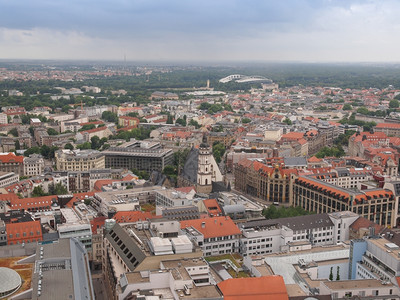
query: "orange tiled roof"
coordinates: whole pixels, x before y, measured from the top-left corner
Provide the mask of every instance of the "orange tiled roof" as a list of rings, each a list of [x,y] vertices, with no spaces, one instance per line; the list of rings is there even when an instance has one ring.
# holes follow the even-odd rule
[[[86,192],[82,193],[77,193],[73,194],[73,198],[65,205],[68,207],[73,207],[73,203],[77,201],[85,200],[87,195],[87,197],[93,197],[95,193],[96,192]]]
[[[303,138],[304,134],[304,132],[290,132],[288,133],[287,133],[283,135],[282,134],[282,139],[298,140]]]
[[[18,156],[11,152],[9,153],[4,155],[0,155],[0,161],[3,163],[23,163],[23,156]]]
[[[97,229],[101,228],[104,224],[107,217],[103,216],[98,217],[94,218],[90,221],[92,233],[95,234],[97,233]]]
[[[318,158],[315,156],[314,156],[310,158],[309,157],[308,162],[313,163],[315,163],[323,161],[323,159],[319,158]]]
[[[107,127],[105,126],[101,127],[88,130],[82,131],[80,132],[82,133],[87,132],[85,133],[90,133],[103,131],[107,129]]]
[[[363,217],[359,217],[354,223],[350,225],[351,228],[356,231],[360,230],[361,228],[365,228],[367,229],[372,226],[375,228],[375,233],[378,234],[382,229],[383,231],[384,227],[367,219]]]
[[[6,230],[8,238],[8,244],[10,245],[11,243],[15,244],[17,241],[21,243],[25,241],[34,239],[35,241],[42,240],[42,231],[40,221],[27,221],[29,222],[10,223],[6,225]]]
[[[204,204],[209,213],[210,214],[214,216],[218,215],[222,215],[222,211],[216,199],[205,199],[204,201],[203,199],[203,204]]]
[[[151,213],[152,212],[134,211],[118,211],[113,217],[113,219],[115,219],[117,223],[131,223],[136,222],[142,220],[157,218],[161,218],[161,216],[157,216]]]
[[[117,132],[124,131],[129,131],[137,127],[133,126],[127,126],[125,127],[124,127],[117,129]]]
[[[389,137],[389,142],[391,145],[395,145],[396,146],[400,145],[400,138],[398,137]]]
[[[196,191],[194,186],[191,186],[187,187],[183,187],[177,188],[174,190],[185,193],[189,193],[193,190]]]
[[[257,300],[287,300],[289,299],[286,287],[282,276],[277,275],[268,276],[244,278],[232,278],[218,283],[218,287],[223,294],[225,300],[242,300],[246,299]]]
[[[302,138],[297,141],[300,145],[303,145],[307,143],[307,141],[303,138]]]
[[[40,208],[49,209],[50,205],[54,202],[52,201],[57,199],[57,195],[50,195],[52,196],[47,196],[28,198],[21,198],[23,199],[17,198],[11,199],[10,204],[10,208],[13,209],[21,209],[30,210],[34,209],[35,210]]]
[[[364,190],[362,195],[357,195],[355,198],[356,202],[357,200],[361,201],[363,200],[365,201],[376,198],[388,197],[393,196],[393,195],[392,191],[388,190],[379,189],[375,190]]]
[[[185,220],[180,222],[182,228],[193,227],[204,235],[204,238],[208,238],[225,236],[232,235],[237,235],[241,233],[239,229],[235,223],[228,217],[220,216],[222,217],[217,217],[201,219]],[[202,226],[203,221],[205,224],[204,229]]]
[[[353,134],[351,138],[355,140],[356,142],[363,141],[363,137],[365,136],[367,140],[384,140],[388,139],[387,135],[383,132],[377,132],[373,133],[367,132],[361,132],[358,136],[357,133]]]
[[[94,190],[97,191],[102,191],[102,187],[105,185],[112,184],[113,182],[122,181],[118,179],[100,179],[102,180],[97,180],[94,185]]]
[[[379,123],[374,127],[377,128],[387,128],[396,129],[400,129],[400,123]]]
[[[128,174],[122,178],[122,181],[129,181],[136,180],[139,178],[136,176],[134,176],[130,174]]]

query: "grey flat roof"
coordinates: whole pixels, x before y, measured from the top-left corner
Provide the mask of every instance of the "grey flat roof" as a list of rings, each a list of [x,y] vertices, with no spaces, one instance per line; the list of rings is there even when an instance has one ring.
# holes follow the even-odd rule
[[[288,166],[307,166],[307,161],[305,157],[285,157],[284,160],[285,165]]]
[[[313,214],[315,215],[297,216],[298,217],[285,218],[266,220],[268,219],[262,220],[251,221],[240,225],[244,228],[260,227],[275,224],[277,223],[283,226],[285,226],[293,230],[300,230],[311,229],[321,227],[326,227],[333,226],[333,223],[327,214]]]

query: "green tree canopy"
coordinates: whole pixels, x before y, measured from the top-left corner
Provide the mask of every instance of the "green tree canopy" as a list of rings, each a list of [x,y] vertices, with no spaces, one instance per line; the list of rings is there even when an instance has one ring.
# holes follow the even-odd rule
[[[102,114],[102,119],[107,121],[110,122],[117,123],[118,121],[118,115],[115,113],[108,111],[104,111]]]
[[[347,103],[348,104],[344,104],[342,109],[345,110],[352,110],[352,106],[351,105]]]
[[[74,148],[74,147],[71,143],[67,143],[66,145],[65,143],[64,149],[66,149],[73,150]]]
[[[399,108],[400,104],[398,100],[396,99],[394,99],[389,102],[389,107],[392,108]]]
[[[220,163],[223,156],[225,152],[225,147],[222,143],[218,142],[214,144],[212,148],[213,154],[214,157],[217,163]]]
[[[56,130],[52,128],[48,128],[47,131],[48,134],[51,135],[58,135],[59,134]]]

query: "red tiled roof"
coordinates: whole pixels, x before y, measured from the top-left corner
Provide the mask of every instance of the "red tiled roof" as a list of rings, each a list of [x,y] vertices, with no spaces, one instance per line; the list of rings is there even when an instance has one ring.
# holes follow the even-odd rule
[[[389,137],[389,142],[391,145],[395,145],[396,146],[400,145],[400,138],[398,137]]]
[[[353,138],[355,142],[363,141],[363,137],[365,136],[366,140],[384,140],[388,139],[387,135],[383,132],[377,132],[373,133],[367,132],[361,132],[358,136],[357,133],[356,133],[351,136],[352,140]]]
[[[374,127],[377,128],[387,128],[396,129],[400,129],[400,123],[379,123]]]
[[[23,156],[18,156],[11,152],[9,153],[4,155],[0,155],[0,161],[3,163],[23,163]]]
[[[86,132],[89,133],[98,132],[106,130],[108,128],[105,126],[101,127],[88,130],[82,131],[80,132],[82,133]]]
[[[235,223],[228,217],[220,216],[222,217],[217,217],[201,219],[185,220],[180,222],[182,228],[193,227],[204,235],[204,238],[220,237],[222,236],[237,235],[241,233],[239,229]],[[202,223],[204,223],[204,228],[202,227]]]
[[[104,224],[107,217],[103,216],[98,217],[94,218],[90,221],[92,233],[95,234],[97,233],[97,229],[100,229]]]
[[[118,211],[113,217],[113,219],[115,219],[117,223],[131,223],[136,222],[142,220],[157,218],[161,218],[161,216],[157,216],[151,213],[152,212],[134,211]]]
[[[204,204],[209,214],[213,216],[218,216],[222,215],[222,211],[216,199],[205,199],[207,200],[203,200],[203,204]]]
[[[134,176],[130,174],[128,174],[122,178],[122,181],[129,181],[136,180],[139,178],[136,176]]]
[[[298,140],[303,138],[304,134],[304,132],[289,132],[289,133],[282,135],[282,139]]]
[[[77,201],[85,200],[88,197],[93,197],[95,193],[96,192],[86,192],[82,193],[77,193],[73,194],[73,198],[65,205],[68,207],[73,207],[73,203]]]
[[[33,238],[36,241],[42,241],[42,231],[40,221],[29,221],[27,222],[12,223],[6,224],[6,230],[8,239],[7,242],[9,244],[16,244],[17,240],[20,243],[30,241],[31,243]]]
[[[125,127],[124,127],[117,129],[117,132],[124,131],[129,131],[137,127],[133,126],[127,126]]]
[[[315,163],[323,161],[323,159],[319,158],[318,158],[315,156],[314,156],[310,158],[309,157],[308,162],[313,163]]]
[[[277,275],[268,276],[244,278],[231,278],[218,283],[218,287],[223,294],[225,300],[243,300],[247,299],[256,300],[287,300],[289,299],[286,287],[282,276]]]
[[[375,229],[375,233],[377,234],[384,229],[384,227],[367,219],[363,217],[359,217],[357,220],[350,225],[351,228],[356,231],[361,230],[359,229],[364,228],[368,229],[370,227],[374,227]]]
[[[36,209],[50,209],[50,205],[54,202],[52,201],[57,199],[57,195],[50,195],[52,196],[47,196],[28,198],[15,198],[10,201],[10,208],[13,209],[38,210]]]
[[[191,186],[187,187],[175,188],[176,191],[185,193],[189,193],[193,190],[196,191],[194,186]]]
[[[302,138],[297,141],[300,145],[303,145],[307,143],[307,141],[303,138]]]
[[[114,183],[112,182],[122,181],[118,179],[103,179],[101,180],[97,180],[94,185],[94,190],[97,191],[102,191],[102,187],[105,185],[108,185]]]

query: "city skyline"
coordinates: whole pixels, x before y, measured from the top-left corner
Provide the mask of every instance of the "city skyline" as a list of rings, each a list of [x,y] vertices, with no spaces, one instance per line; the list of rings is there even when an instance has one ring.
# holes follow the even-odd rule
[[[150,1],[59,1],[55,2],[41,1],[30,2],[26,1],[11,2],[0,0],[0,59],[78,59],[139,61],[143,60],[160,61],[298,61],[315,62],[400,62],[400,55],[396,50],[400,43],[395,38],[400,22],[396,18],[400,8],[400,3],[393,1],[288,1],[282,3],[267,1],[255,1],[243,3],[239,1],[170,1],[166,2]]]

